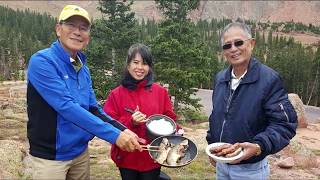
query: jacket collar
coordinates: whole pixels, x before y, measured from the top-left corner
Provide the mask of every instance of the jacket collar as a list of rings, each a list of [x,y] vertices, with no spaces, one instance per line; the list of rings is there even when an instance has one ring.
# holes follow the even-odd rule
[[[247,72],[243,78],[243,79],[240,84],[251,83],[252,83],[258,80],[260,75],[259,75],[258,71],[260,66],[259,67],[260,62],[255,58],[254,57],[250,59],[249,65],[247,71]],[[224,72],[224,73],[223,77],[221,81],[227,81],[227,82],[231,81],[231,76],[232,66],[230,65]]]
[[[150,88],[153,82],[153,72],[150,70],[146,77],[142,80],[135,80],[127,71],[121,83],[125,88],[132,90],[143,88],[147,89]]]
[[[61,60],[66,63],[71,65],[70,59],[70,55],[62,46],[59,40],[57,40],[51,45],[51,48],[55,49],[53,50],[57,52],[56,54],[59,58]],[[83,65],[84,64],[86,63],[86,57],[80,50],[77,54],[77,55],[80,59]]]

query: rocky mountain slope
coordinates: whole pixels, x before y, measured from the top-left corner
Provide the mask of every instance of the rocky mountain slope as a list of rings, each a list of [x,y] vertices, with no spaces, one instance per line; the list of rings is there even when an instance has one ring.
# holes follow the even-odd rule
[[[194,20],[216,18],[223,18],[223,17],[235,19],[239,18],[255,20],[266,22],[268,21],[273,22],[279,22],[288,21],[301,22],[305,24],[309,24],[320,25],[320,1],[218,1],[202,0],[198,9],[190,14],[190,17]],[[51,1],[53,0],[45,1],[28,1],[0,1],[0,5],[8,6],[14,9],[26,9],[28,8],[40,12],[47,12],[55,17],[57,16],[62,7],[68,4],[77,4],[87,9],[96,18],[101,17],[101,13],[96,9],[98,5],[98,1]],[[134,1],[132,8],[138,18],[148,18],[157,20],[161,19],[161,14],[157,9],[154,1]]]

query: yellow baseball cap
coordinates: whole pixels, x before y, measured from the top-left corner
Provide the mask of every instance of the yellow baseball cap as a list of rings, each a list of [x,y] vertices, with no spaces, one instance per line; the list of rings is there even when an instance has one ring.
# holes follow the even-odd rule
[[[91,22],[88,12],[84,9],[78,6],[74,5],[66,5],[61,12],[59,16],[59,22],[63,21],[69,18],[69,17],[77,15],[82,17],[86,19],[89,23],[90,25],[91,23]]]

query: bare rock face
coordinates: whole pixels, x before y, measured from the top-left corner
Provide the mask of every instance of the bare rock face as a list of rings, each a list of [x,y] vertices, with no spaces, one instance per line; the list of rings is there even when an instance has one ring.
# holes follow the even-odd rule
[[[31,179],[31,174],[32,170],[30,170],[31,163],[27,154],[26,149],[28,149],[28,144],[26,144],[26,127],[27,123],[26,104],[26,81],[5,81],[0,83],[0,179]]]
[[[238,18],[243,19],[267,22],[267,21],[274,22],[289,22],[287,21],[301,22],[307,25],[311,24],[319,26],[320,22],[318,18],[320,13],[319,11],[320,5],[320,1],[210,1],[206,0],[201,2],[198,8],[189,14],[189,17],[193,20],[209,20],[213,18],[220,19],[225,18],[237,20]],[[17,3],[14,1],[0,1],[0,5],[7,6],[14,9],[28,9],[43,13],[45,12],[55,17],[59,15],[60,10],[66,5],[71,3],[68,1],[21,1]],[[155,1],[135,1],[134,2],[131,8],[135,15],[139,19],[150,19],[159,20],[164,17],[161,12],[157,9]],[[90,0],[92,1],[76,1],[76,4],[87,9],[89,13],[96,19],[101,18],[101,12],[96,10],[100,2]]]
[[[297,114],[298,120],[298,127],[301,128],[305,128],[309,125],[308,124],[306,120],[305,113],[305,109],[304,105],[302,101],[297,94],[289,93],[291,94],[288,94],[289,99],[295,110]]]
[[[287,168],[285,169],[291,168],[295,165],[294,160],[292,157],[288,157],[283,159],[282,159],[277,162],[277,166],[281,168]]]

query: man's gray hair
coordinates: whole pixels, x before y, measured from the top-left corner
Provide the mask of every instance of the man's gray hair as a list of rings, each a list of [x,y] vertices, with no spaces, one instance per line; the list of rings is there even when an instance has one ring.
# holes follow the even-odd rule
[[[247,25],[245,23],[237,22],[233,22],[231,23],[230,23],[226,26],[224,28],[222,32],[221,31],[220,40],[220,45],[222,48],[224,41],[224,35],[230,28],[237,27],[243,30],[247,36],[247,38],[252,38],[251,28]]]

